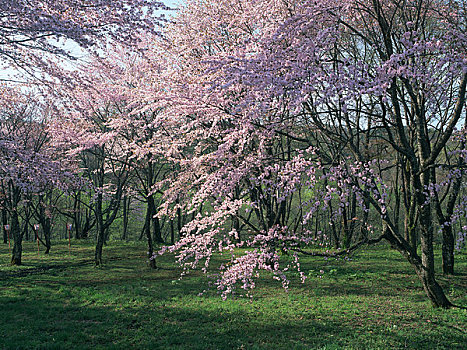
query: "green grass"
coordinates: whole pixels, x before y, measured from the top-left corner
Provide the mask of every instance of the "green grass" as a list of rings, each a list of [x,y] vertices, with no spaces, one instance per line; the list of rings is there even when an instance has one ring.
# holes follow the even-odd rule
[[[179,272],[169,256],[158,262],[160,269],[153,271],[147,268],[144,244],[113,243],[104,249],[104,267],[96,268],[92,266],[93,247],[89,243],[75,242],[70,255],[65,242],[54,245],[49,257],[38,257],[32,243],[25,243],[24,267],[8,267],[8,247],[2,244],[0,248],[0,349],[268,349],[465,349],[467,312],[461,309],[441,310],[432,308],[410,266],[396,253],[384,246],[360,252],[349,262],[330,260],[323,266],[323,260],[307,258],[302,264],[308,271],[309,278],[304,285],[291,273],[292,282],[289,292],[284,291],[277,282],[267,278],[261,279],[252,299],[237,297],[223,302],[213,289],[199,297],[198,293],[207,288],[208,280],[198,271],[178,282]],[[467,306],[467,258],[464,254],[457,257],[457,277],[438,277],[451,301]]]

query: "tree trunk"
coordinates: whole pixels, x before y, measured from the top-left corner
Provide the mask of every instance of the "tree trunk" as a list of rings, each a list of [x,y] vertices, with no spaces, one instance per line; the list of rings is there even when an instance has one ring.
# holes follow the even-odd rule
[[[16,211],[17,210],[14,210],[11,215],[11,233],[13,237],[14,243],[11,261],[12,266],[13,265],[21,265],[22,263],[22,240],[23,236],[20,228],[18,215]]]
[[[160,221],[158,217],[153,217],[153,224],[154,228],[153,235],[154,242],[159,243],[164,243],[164,241],[162,237],[162,233],[160,223]]]
[[[36,212],[38,219],[43,231],[46,249],[45,254],[49,254],[51,247],[51,220],[49,216],[48,218],[45,208],[45,203],[47,200],[46,198],[45,200],[43,195],[41,195],[37,198],[39,199],[38,208]]]
[[[456,201],[461,187],[462,177],[460,176],[455,179],[448,198],[445,214],[443,212],[438,193],[435,193],[434,198],[434,203],[439,225],[440,223],[442,234],[442,268],[444,274],[453,275],[454,273],[454,234],[452,228],[452,218],[454,211]],[[433,168],[432,173],[433,179],[436,179],[436,174]],[[458,163],[459,166],[462,166],[463,161],[461,159]]]
[[[73,223],[75,234],[75,239],[79,239],[83,238],[82,233],[83,235],[83,232],[81,228],[81,191],[79,191],[74,195],[73,212]]]
[[[96,210],[97,230],[97,240],[95,254],[95,265],[98,266],[102,265],[102,252],[105,239],[105,229],[103,220],[102,205],[103,198],[102,193],[97,194],[96,206]]]
[[[430,239],[424,235],[422,235],[422,256],[421,258],[410,244],[403,239],[397,238],[395,234],[391,234],[386,226],[385,230],[388,230],[385,236],[393,248],[400,252],[414,268],[414,269],[422,284],[424,290],[429,299],[435,307],[449,308],[453,306],[446,297],[441,287],[435,280],[433,257],[433,248],[430,249]]]
[[[5,228],[5,225],[7,225],[7,213],[6,209],[2,209],[2,222],[3,240],[6,245],[8,242],[8,234]]]
[[[153,238],[154,242],[159,243],[163,243],[162,235],[161,231],[159,218],[154,215],[158,214],[156,212],[156,207],[154,197],[153,195],[149,195],[147,198],[148,203],[147,210],[147,215],[149,216],[147,222],[147,223],[150,227],[152,222],[153,232]]]
[[[435,307],[439,307],[448,308],[452,305],[446,297],[442,289],[436,281],[435,278],[434,257],[433,248],[433,237],[431,207],[429,204],[425,204],[421,209],[420,225],[421,231],[421,235],[422,268],[418,269],[417,273],[422,281],[423,286],[428,296]]]
[[[151,219],[150,206],[148,205],[145,222],[145,231],[147,239],[148,247],[148,253],[147,251],[149,261],[149,265],[152,269],[156,269],[156,264],[155,259],[152,258],[153,254],[153,244],[151,232]]]
[[[96,246],[95,255],[95,265],[98,266],[102,265],[102,253],[104,240],[104,236],[105,232],[102,230],[98,229],[98,233]]]
[[[129,203],[128,196],[125,195],[123,198],[123,227],[122,240],[127,240],[128,232],[128,219],[129,213],[128,215],[129,209]]]
[[[442,228],[442,233],[443,237],[442,248],[442,265],[443,273],[445,274],[454,275],[454,236],[452,230],[452,226],[450,225]]]
[[[177,208],[177,227],[179,235],[179,238],[182,238],[183,234],[182,233],[182,213],[180,208]],[[178,204],[178,201],[177,202]]]
[[[433,248],[433,228],[432,207],[430,203],[427,199],[422,190],[423,188],[422,183],[426,186],[430,183],[431,179],[430,172],[426,171],[422,175],[423,182],[420,178],[414,174],[414,186],[416,199],[419,210],[420,216],[419,220],[420,226],[421,264],[415,264],[415,270],[421,281],[424,289],[433,306],[437,307],[448,308],[452,306],[440,286],[435,279],[434,255]],[[414,246],[414,254],[416,250]]]
[[[343,247],[346,249],[350,248],[351,242],[351,234],[348,221],[347,215],[347,211],[345,207],[343,208],[342,219],[342,229],[344,234],[343,241]]]
[[[174,222],[172,218],[170,221],[170,228],[171,242],[172,246],[175,242],[175,233]]]
[[[46,245],[46,249],[45,254],[49,254],[51,247],[51,221],[49,217],[45,218],[43,225],[43,229],[44,237]]]
[[[454,204],[450,208],[450,203],[448,203],[448,207],[446,217],[442,211],[441,205],[436,194],[434,203],[435,203],[438,221],[441,226],[442,238],[442,268],[444,274],[454,274],[454,236],[452,228],[452,223],[448,221],[452,218]],[[456,191],[455,187],[452,191]],[[451,197],[454,195],[451,193]],[[453,201],[454,202],[456,198],[454,198]]]
[[[155,269],[156,269],[156,261],[153,257],[153,246],[152,239],[149,235],[148,238],[148,254],[149,264],[150,268]]]
[[[85,221],[81,231],[80,232],[80,237],[81,239],[85,239],[88,238],[89,233],[96,223],[96,221],[92,222],[91,223],[91,219],[88,213],[86,213]],[[78,224],[77,225],[78,227]]]
[[[25,238],[27,242],[30,238],[29,229],[29,222],[30,218],[28,213],[26,213],[24,220],[24,224],[23,229],[22,236],[25,237]],[[35,238],[31,236],[31,240],[34,241]]]

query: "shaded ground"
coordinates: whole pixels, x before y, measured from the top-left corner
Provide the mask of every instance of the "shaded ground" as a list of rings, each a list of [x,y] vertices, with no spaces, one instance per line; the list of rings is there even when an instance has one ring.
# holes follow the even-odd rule
[[[299,283],[294,274],[289,274],[293,281],[289,293],[282,290],[277,282],[267,278],[260,280],[253,299],[239,297],[223,302],[213,290],[198,296],[208,285],[206,278],[198,273],[178,281],[179,271],[168,257],[159,262],[160,269],[152,272],[146,265],[144,244],[113,244],[105,248],[105,265],[101,268],[92,267],[93,247],[85,243],[75,244],[70,255],[65,243],[54,246],[50,257],[37,257],[32,244],[26,243],[23,267],[8,267],[8,246],[0,245],[0,349],[34,348],[47,349],[326,349],[463,349],[467,341],[466,327],[467,313],[464,309],[436,310],[430,306],[412,270],[398,254],[382,247],[357,254],[350,262],[331,260],[323,265],[323,260],[307,258],[302,264],[310,277],[304,285]],[[457,304],[467,305],[467,259],[465,254],[457,257],[457,270],[464,272],[452,278],[438,277],[450,298]]]

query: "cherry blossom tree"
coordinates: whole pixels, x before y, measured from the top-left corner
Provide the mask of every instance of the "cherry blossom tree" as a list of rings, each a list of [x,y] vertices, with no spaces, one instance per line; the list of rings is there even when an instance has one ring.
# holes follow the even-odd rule
[[[183,197],[183,209],[198,214],[184,228],[184,237],[168,250],[178,252],[179,261],[188,269],[208,263],[214,251],[230,252],[232,262],[223,267],[217,284],[224,297],[238,286],[247,290],[254,288],[254,278],[260,269],[270,271],[287,286],[284,271],[294,266],[300,271],[299,254],[336,256],[344,251],[325,252],[312,250],[316,243],[310,231],[302,228],[323,209],[335,204],[329,226],[347,216],[352,205],[359,204],[353,220],[361,222],[363,235],[345,251],[384,240],[401,253],[414,268],[428,297],[436,307],[452,307],[435,278],[433,243],[434,233],[432,208],[440,208],[433,192],[443,169],[456,167],[441,156],[465,112],[467,68],[465,25],[465,5],[456,1],[308,1],[304,2],[260,1],[252,2],[188,1],[168,33],[168,54],[172,59],[165,90],[155,83],[152,100],[164,102],[163,114],[172,121],[178,119],[180,129],[176,153],[181,172],[165,194],[167,214],[171,203]],[[401,230],[390,194],[396,186],[388,174],[395,167],[403,177],[405,227]],[[302,225],[291,225],[281,216],[292,195],[298,196],[305,188],[308,195],[299,201]],[[252,235],[237,244],[238,232],[226,229],[231,216],[249,224]],[[372,149],[375,144],[383,144],[383,154],[375,155]],[[368,223],[368,212],[378,217],[379,224]],[[234,247],[250,247],[244,255],[237,255]],[[206,202],[212,207],[213,211],[198,211]],[[287,252],[294,257],[291,261],[283,258],[280,252]],[[257,216],[254,223],[245,216],[252,212]],[[417,252],[416,226],[422,253]],[[235,193],[237,188],[244,189],[239,197]],[[288,153],[278,145],[288,145]]]
[[[134,45],[138,40],[138,33],[145,31],[155,33],[159,28],[159,24],[165,22],[164,15],[158,10],[169,10],[161,1],[141,0],[117,0],[113,1],[95,0],[90,1],[84,0],[59,0],[55,1],[41,0],[28,1],[20,0],[4,0],[0,5],[0,15],[2,19],[0,26],[0,63],[3,67],[10,66],[36,78],[41,74],[59,78],[63,82],[73,83],[73,77],[63,69],[63,65],[57,64],[59,57],[67,59],[76,59],[76,54],[68,43],[73,42],[75,46],[94,52],[112,42],[117,42],[127,45]]]
[[[79,80],[81,85],[85,82],[78,74],[65,68],[64,60],[76,60],[78,48],[97,56],[106,46],[118,44],[134,47],[139,42],[141,33],[158,33],[160,23],[165,22],[164,15],[158,10],[170,10],[162,2],[149,0],[85,1],[27,1],[5,0],[0,5],[0,65],[3,69],[12,68],[15,74],[22,74],[29,81],[46,83],[48,95],[63,95],[62,87],[53,83],[59,83],[65,86],[74,86]],[[16,210],[15,206],[19,204],[21,193],[25,189],[20,186],[11,192],[18,195],[8,196],[12,200],[10,210]],[[5,100],[0,102],[8,107],[13,102],[9,97],[2,95]],[[22,166],[35,165],[23,159]],[[19,254],[14,263],[21,263],[19,247]],[[38,169],[30,168],[26,173],[30,173]],[[19,128],[15,136],[21,137]],[[53,186],[53,181],[43,185]],[[24,133],[25,138],[31,133]],[[14,180],[6,183],[15,184]]]
[[[67,113],[62,113],[53,126],[56,145],[68,145],[69,153],[79,158],[85,175],[90,181],[90,207],[94,213],[97,229],[97,237],[95,261],[97,266],[102,264],[102,249],[109,236],[109,229],[120,212],[122,199],[128,190],[131,176],[142,183],[148,206],[146,217],[148,247],[151,257],[153,252],[153,242],[150,230],[152,221],[155,230],[159,229],[159,241],[161,236],[158,218],[152,218],[155,214],[155,205],[152,187],[154,183],[155,160],[147,150],[149,146],[146,142],[152,142],[154,116],[154,112],[149,111],[133,114],[134,107],[130,105],[127,97],[141,73],[132,66],[136,53],[121,48],[117,51],[108,50],[106,58],[96,58],[90,63],[81,67],[86,83],[82,86],[72,89],[69,94],[73,99],[67,101]],[[154,268],[154,260],[150,262]],[[131,76],[135,72],[137,76]]]
[[[68,155],[79,160],[84,177],[88,180],[88,186],[90,202],[89,207],[93,212],[97,228],[97,238],[95,256],[96,265],[102,265],[102,257],[103,245],[107,241],[110,227],[118,215],[122,198],[131,168],[131,161],[122,149],[122,144],[115,131],[108,125],[113,117],[121,113],[119,104],[107,95],[102,95],[98,88],[91,91],[78,91],[76,96],[79,100],[79,108],[69,115],[57,119],[51,127],[54,131],[54,144],[66,147]]]
[[[21,265],[22,243],[23,233],[20,229],[20,217],[22,208],[28,206],[24,202],[34,196],[41,196],[45,190],[52,187],[63,192],[74,180],[74,165],[65,158],[58,158],[56,152],[60,151],[50,145],[50,136],[47,130],[48,108],[33,95],[24,93],[19,90],[2,86],[2,95],[0,99],[0,127],[1,133],[0,137],[1,157],[0,180],[4,197],[2,201],[4,208],[9,212],[11,232],[14,242],[12,258],[11,262],[15,265]]]

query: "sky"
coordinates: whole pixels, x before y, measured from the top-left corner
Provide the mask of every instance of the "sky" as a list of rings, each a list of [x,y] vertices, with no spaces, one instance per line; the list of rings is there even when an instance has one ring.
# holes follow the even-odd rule
[[[75,61],[67,61],[63,63],[64,67],[67,69],[73,70],[75,66],[81,62],[85,61],[87,54],[85,51],[80,48],[77,44],[70,40],[66,40],[62,47],[70,52],[73,56],[77,58]],[[18,70],[11,68],[2,69],[0,65],[0,82],[4,81],[6,82],[11,81],[16,82],[20,82],[24,80],[18,77]],[[184,0],[162,0],[167,6],[176,8],[177,7],[184,3]],[[166,16],[172,16],[175,14],[173,12],[169,12]],[[60,42],[60,46],[62,45]]]

